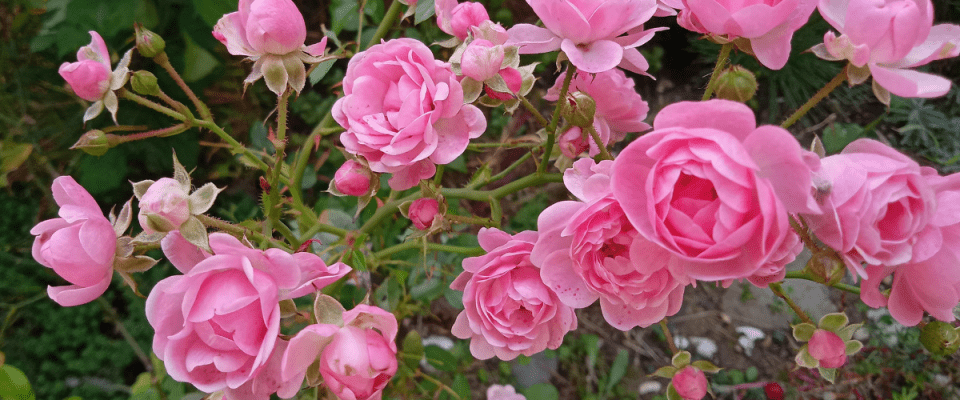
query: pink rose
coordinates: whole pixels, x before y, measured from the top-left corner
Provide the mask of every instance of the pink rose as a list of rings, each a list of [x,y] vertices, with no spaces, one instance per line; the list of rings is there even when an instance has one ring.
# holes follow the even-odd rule
[[[804,150],[790,133],[776,126],[757,126],[753,112],[744,104],[723,100],[713,100],[704,102],[681,102],[667,106],[655,118],[653,131],[642,136],[626,147],[614,162],[611,182],[614,196],[637,231],[647,239],[665,248],[677,256],[683,271],[692,278],[706,280],[723,280],[749,277],[774,258],[791,232],[787,212],[820,212],[812,193],[812,169],[819,168],[819,160],[814,154]]]
[[[924,311],[942,321],[955,321],[954,309],[960,302],[960,208],[960,174],[954,174],[946,177],[932,176],[927,178],[936,194],[937,210],[930,222],[931,229],[939,229],[942,240],[939,250],[932,256],[924,260],[893,266],[866,266],[867,277],[861,284],[861,300],[872,307],[888,307],[892,317],[904,326],[914,326],[922,320]],[[880,292],[880,283],[892,273],[893,279],[888,298]]]
[[[876,265],[894,266],[911,261],[922,261],[937,252],[943,240],[938,229],[934,229],[930,224],[937,209],[936,194],[929,184],[927,177],[937,175],[933,169],[920,166],[908,157],[885,145],[871,139],[860,139],[850,144],[840,153],[823,159],[819,179],[830,184],[829,193],[822,201],[824,214],[806,216],[809,226],[819,239],[842,255],[849,266],[865,277],[861,262]]]
[[[604,319],[617,329],[628,330],[636,326],[647,327],[680,310],[686,280],[674,276],[668,267],[675,264],[670,253],[640,236],[627,219],[617,201],[613,198],[609,188],[599,185],[604,181],[609,182],[610,161],[603,161],[597,165],[589,158],[578,160],[565,174],[565,183],[577,182],[571,190],[576,196],[586,184],[591,198],[581,198],[584,202],[568,201],[556,203],[543,211],[538,219],[539,236],[531,255],[532,263],[541,268],[541,277],[546,285],[554,291],[565,305],[576,308],[587,307],[599,298]],[[584,178],[582,172],[588,169],[596,172]]]
[[[795,31],[805,24],[816,7],[816,0],[773,0],[762,2],[745,2],[733,0],[683,0],[683,7],[679,10],[678,23],[688,30],[706,34],[724,35],[728,41],[740,38],[748,39],[752,50],[760,63],[769,68],[779,71],[787,62],[791,49],[791,40]]]
[[[576,328],[577,322],[574,309],[563,304],[555,293],[541,281],[539,269],[530,261],[530,255],[538,236],[536,232],[525,231],[512,236],[494,228],[482,228],[478,234],[479,243],[488,253],[482,256],[468,258],[463,261],[464,270],[451,285],[451,289],[464,291],[463,302],[465,309],[459,314],[451,331],[458,338],[471,339],[470,348],[472,355],[479,359],[487,359],[496,356],[503,360],[510,360],[521,354],[529,356],[548,348],[555,349],[559,347],[566,333]]]
[[[32,228],[30,233],[36,236],[32,249],[33,258],[40,264],[53,270],[60,276],[67,280],[71,285],[54,287],[48,285],[47,292],[50,298],[62,306],[74,306],[90,302],[104,293],[111,282],[117,237],[113,227],[104,215],[93,197],[70,176],[60,176],[53,181],[52,190],[55,201],[60,207],[59,218],[42,221]]]
[[[436,218],[439,210],[439,203],[436,199],[430,198],[422,198],[413,201],[410,205],[407,213],[408,217],[413,223],[416,228],[420,230],[425,230],[432,226],[435,218]]]
[[[486,391],[487,400],[526,400],[526,397],[520,394],[517,394],[514,387],[510,385],[491,385]]]
[[[341,193],[352,196],[362,196],[370,192],[371,180],[373,176],[372,172],[361,163],[355,160],[347,160],[336,172],[334,178],[334,187]]]
[[[67,82],[78,97],[88,101],[94,102],[85,112],[83,120],[85,122],[94,118],[105,108],[110,111],[115,122],[118,108],[118,99],[113,91],[119,89],[125,85],[128,77],[128,65],[130,61],[130,52],[128,51],[118,64],[116,69],[111,69],[110,55],[105,43],[101,36],[95,31],[88,31],[92,39],[90,44],[79,49],[77,53],[77,62],[71,63],[64,62],[59,68],[59,73]]]
[[[169,375],[175,380],[192,384],[202,391],[211,392],[226,389],[237,389],[252,379],[266,365],[278,339],[280,318],[279,291],[273,272],[255,268],[247,257],[231,254],[212,256],[201,261],[183,275],[169,277],[159,282],[149,294],[146,305],[146,316],[154,330],[153,351],[163,361]],[[289,275],[289,271],[281,270],[279,276]]]
[[[349,273],[352,269],[345,264],[338,262],[328,266],[319,256],[306,252],[289,253],[275,248],[264,250],[252,249],[226,233],[214,233],[209,236],[210,249],[217,255],[235,255],[243,257],[256,269],[270,272],[278,285],[280,300],[291,299],[304,296],[318,291]],[[168,233],[161,242],[161,247],[168,260],[181,272],[187,275],[197,264],[212,256],[182,237],[178,231]]]
[[[484,7],[481,3],[473,2],[467,2],[458,4],[456,0],[437,0],[434,5],[438,25],[442,31],[456,37],[461,41],[465,40],[471,27],[479,26],[482,23],[490,19],[488,14]]]
[[[375,45],[351,58],[343,83],[344,97],[337,101],[332,110],[335,120],[346,129],[339,138],[348,152],[364,157],[373,171],[394,174],[388,183],[394,190],[404,190],[415,186],[420,180],[432,177],[436,173],[435,164],[447,164],[462,154],[470,140],[482,134],[486,127],[485,117],[477,107],[463,103],[463,90],[449,64],[434,59],[432,52],[422,43],[412,39],[401,38]]]
[[[655,32],[666,28],[643,30],[642,26],[658,11],[657,0],[595,0],[573,1],[526,0],[543,22],[544,28],[528,24],[517,24],[509,30],[510,38],[507,44],[520,46],[520,54],[538,54],[560,49],[566,54],[572,64],[581,70],[591,73],[599,73],[618,67],[642,74],[648,69],[648,63],[636,48],[650,40]]]
[[[594,101],[596,106],[594,120],[594,126],[605,146],[623,140],[627,133],[642,132],[651,128],[644,120],[649,112],[648,105],[635,90],[635,82],[619,70],[610,70],[597,74],[577,73],[571,81],[569,89],[571,93],[579,91],[588,94]],[[589,133],[581,132],[580,128],[571,128],[559,138],[561,149],[568,157],[572,158],[589,148],[589,155],[594,156],[599,154],[599,149]],[[548,91],[545,100],[557,101],[567,72],[563,73]],[[568,151],[575,155],[570,156]]]
[[[140,198],[138,219],[142,228],[148,233],[159,232],[168,232],[177,229],[191,217],[189,188],[185,188],[178,182],[171,178],[162,178],[152,184]]]
[[[872,74],[874,81],[874,91],[878,92],[878,87],[890,92],[884,95],[880,92],[877,96],[889,103],[889,93],[905,97],[935,97],[944,95],[949,91],[951,80],[942,77],[909,69],[936,60],[960,55],[960,26],[953,24],[942,24],[933,26],[933,3],[929,0],[820,0],[819,5],[820,14],[840,33],[839,37],[832,31],[825,34],[824,43],[813,47],[814,52],[821,58],[832,60],[849,60],[854,67],[869,69],[850,76],[853,83],[860,83]]]
[[[680,370],[672,377],[671,384],[683,400],[700,400],[706,395],[708,383],[704,373],[698,368],[691,366],[687,366]]]
[[[213,233],[208,239],[213,256],[188,243],[178,232],[171,232],[161,241],[161,247],[173,265],[185,274],[166,278],[157,284],[148,297],[146,307],[147,320],[155,330],[153,350],[164,363],[171,377],[179,381],[188,382],[206,392],[225,390],[236,395],[279,390],[284,397],[294,385],[298,390],[300,381],[292,382],[291,375],[277,381],[276,348],[278,341],[280,313],[279,301],[302,296],[320,289],[351,271],[340,262],[328,268],[316,255],[305,253],[289,254],[279,249],[258,250],[247,247],[234,237],[221,233]]]
[[[470,42],[464,51],[461,61],[461,68],[463,75],[481,82],[498,75],[504,58],[504,50],[502,45],[495,45],[490,41],[482,39],[477,39]]]
[[[846,361],[846,346],[843,339],[833,332],[821,329],[817,329],[813,334],[808,343],[808,350],[811,356],[819,362],[819,367],[824,368],[840,368]]]
[[[326,46],[326,38],[311,46],[305,46],[306,33],[305,20],[292,0],[240,0],[237,12],[225,14],[214,27],[213,36],[227,47],[228,52],[233,55],[246,56],[254,62],[251,74],[244,80],[246,85],[264,77],[269,89],[278,95],[284,92],[288,84],[298,93],[304,88],[306,75],[303,62],[314,63],[319,62]]]
[[[339,398],[352,400],[381,399],[383,389],[397,371],[397,349],[395,341],[398,325],[393,315],[379,308],[362,304],[342,314],[342,324],[314,324],[303,329],[292,339],[283,359],[283,378],[300,375],[319,357],[320,373],[326,386]]]
[[[799,237],[795,232],[788,232],[786,237],[779,249],[773,252],[766,263],[765,263],[751,276],[746,279],[757,287],[766,287],[771,283],[782,281],[785,277],[787,264],[792,263],[805,247]]]

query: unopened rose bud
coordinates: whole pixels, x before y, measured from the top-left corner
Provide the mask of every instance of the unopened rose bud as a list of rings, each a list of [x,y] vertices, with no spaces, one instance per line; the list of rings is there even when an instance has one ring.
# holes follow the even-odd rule
[[[485,21],[489,21],[490,19],[488,14],[484,7],[481,3],[473,2],[465,2],[457,5],[452,12],[451,24],[452,34],[462,40],[466,39],[468,33],[471,27],[478,26]]]
[[[692,366],[686,366],[674,375],[671,382],[673,387],[682,399],[687,400],[700,400],[706,395],[708,382],[702,370]]]
[[[716,94],[718,98],[736,101],[743,103],[753,98],[756,92],[758,85],[755,75],[750,71],[738,65],[735,65],[721,72],[717,81]]]
[[[833,332],[822,329],[817,329],[813,334],[808,344],[808,350],[811,356],[819,362],[819,367],[826,368],[838,368],[845,364],[847,358],[845,341]]]
[[[433,222],[439,211],[439,203],[436,199],[430,198],[422,198],[413,201],[410,205],[408,211],[408,217],[413,223],[416,228],[420,230],[425,230],[432,226]]]
[[[461,68],[463,75],[478,81],[483,82],[497,75],[500,70],[504,57],[504,51],[503,47],[499,45],[495,45],[488,40],[478,39],[471,42],[466,48],[463,54],[461,62]]]
[[[593,124],[596,107],[596,103],[588,94],[581,92],[576,92],[567,95],[567,103],[563,111],[563,115],[571,125],[581,127],[586,127]]]
[[[190,195],[180,182],[170,178],[162,178],[152,184],[140,198],[138,219],[145,232],[168,232],[177,229],[190,218]]]
[[[88,154],[96,156],[100,156],[104,154],[112,147],[109,136],[110,136],[99,130],[92,130],[85,133],[70,149],[81,150]]]
[[[927,324],[922,330],[920,336],[920,341],[927,350],[934,354],[942,356],[948,356],[957,352],[960,347],[960,331],[950,324],[939,321],[934,321]]]
[[[585,137],[586,131],[585,133],[581,127],[572,127],[558,137],[558,145],[563,155],[574,160],[582,153],[590,149],[588,138]]]
[[[132,73],[130,79],[131,85],[134,91],[139,94],[145,95],[158,96],[160,93],[160,89],[157,83],[157,79],[155,75],[148,71],[144,71],[136,71]]]
[[[351,196],[362,196],[368,193],[371,185],[372,172],[361,163],[355,160],[347,160],[336,172],[334,178],[334,185],[337,191],[343,194]]]
[[[165,48],[165,41],[157,34],[145,28],[138,23],[135,27],[136,42],[136,46],[141,55],[148,58],[152,58],[164,52]]]

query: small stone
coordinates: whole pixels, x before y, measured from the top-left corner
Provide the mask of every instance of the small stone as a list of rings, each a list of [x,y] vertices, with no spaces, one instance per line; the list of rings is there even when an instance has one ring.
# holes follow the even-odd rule
[[[658,382],[654,381],[648,381],[640,384],[638,390],[639,394],[642,395],[648,394],[657,393],[661,392],[662,388],[662,384]]]

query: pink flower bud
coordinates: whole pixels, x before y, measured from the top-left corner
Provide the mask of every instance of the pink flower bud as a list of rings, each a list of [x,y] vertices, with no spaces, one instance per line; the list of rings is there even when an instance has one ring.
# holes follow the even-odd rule
[[[484,90],[488,96],[497,100],[504,101],[515,98],[513,93],[518,93],[522,89],[523,77],[518,70],[510,67],[507,67],[499,71],[499,75],[503,78],[508,88],[512,93],[504,93],[496,91],[485,85]]]
[[[510,385],[491,385],[487,390],[486,394],[487,396],[486,400],[526,400],[526,397],[521,394],[516,393],[515,388]]]
[[[59,70],[60,75],[66,80],[78,97],[90,101],[95,101],[100,100],[109,88],[110,74],[110,69],[103,64],[95,61],[87,60],[77,62],[62,64]]]
[[[432,224],[439,211],[439,203],[436,199],[430,198],[422,198],[413,201],[410,205],[408,212],[408,217],[413,223],[416,228],[420,230],[427,230]]]
[[[672,379],[672,383],[674,388],[680,396],[685,400],[700,400],[706,395],[708,383],[704,374],[700,369],[692,366],[687,366],[675,374]]]
[[[479,25],[485,21],[490,20],[489,15],[482,4],[474,2],[466,2],[458,5],[453,9],[450,23],[451,25],[451,34],[462,40],[466,38],[470,28]]]
[[[344,326],[322,352],[320,358],[320,372],[326,385],[340,398],[351,398],[349,394],[358,399],[366,399],[376,397],[393,375],[398,367],[395,345],[386,341],[382,334],[372,329],[364,329],[354,326]]]
[[[113,228],[92,196],[70,176],[63,176],[55,179],[52,186],[53,197],[60,207],[59,218],[42,221],[32,228],[30,233],[36,237],[32,249],[33,258],[43,266],[50,268],[70,284],[66,286],[48,286],[47,291],[50,298],[62,306],[74,306],[90,302],[104,293],[109,286],[113,273],[112,269],[116,247],[116,235]]]
[[[347,160],[336,172],[334,178],[334,184],[336,189],[341,193],[352,196],[362,196],[368,193],[370,188],[371,176],[371,171],[358,161],[354,160]]]
[[[145,193],[141,196],[139,205],[140,209],[138,219],[145,232],[167,232],[178,229],[181,225],[189,219],[190,215],[189,195],[180,183],[171,178],[162,178],[150,186]]]
[[[846,348],[844,340],[833,332],[821,329],[817,329],[813,334],[808,344],[808,350],[811,356],[819,361],[819,366],[823,368],[837,368],[843,365],[846,360]]]
[[[499,45],[495,45],[488,40],[478,39],[471,42],[466,48],[462,57],[461,64],[462,74],[466,76],[481,82],[485,81],[496,76],[500,70],[504,57],[504,52],[503,47]]]
[[[59,67],[59,72],[77,95],[85,100],[92,101],[100,100],[109,89],[111,77],[111,70],[109,54],[105,43],[100,35],[94,31],[89,31],[92,39],[90,44],[79,49],[77,53],[78,62],[70,63],[64,63]]]

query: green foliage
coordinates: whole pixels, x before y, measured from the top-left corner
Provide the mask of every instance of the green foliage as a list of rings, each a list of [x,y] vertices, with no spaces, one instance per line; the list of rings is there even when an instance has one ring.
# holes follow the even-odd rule
[[[887,119],[897,127],[900,134],[898,146],[916,152],[938,166],[942,173],[957,172],[960,168],[960,137],[957,133],[960,128],[960,88],[953,84],[950,91],[944,98],[932,99],[907,99],[894,96],[891,101],[890,115]]]

